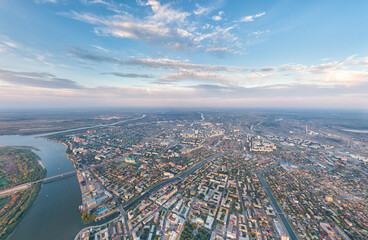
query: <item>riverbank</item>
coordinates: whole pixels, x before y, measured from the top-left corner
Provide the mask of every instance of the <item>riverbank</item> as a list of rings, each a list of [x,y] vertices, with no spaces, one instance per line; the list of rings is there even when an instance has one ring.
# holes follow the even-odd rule
[[[80,240],[83,235],[87,232],[89,233],[90,232],[97,231],[101,229],[105,228],[113,223],[115,223],[119,221],[123,221],[123,217],[121,216],[117,216],[119,217],[114,218],[111,220],[102,224],[93,226],[89,226],[82,229],[78,232],[74,238],[74,240]]]
[[[80,192],[76,177],[72,176],[63,179],[59,181],[53,181],[43,185],[34,202],[23,219],[18,226],[8,238],[8,240],[19,240],[28,239],[47,240],[51,239],[56,240],[72,239],[78,231],[86,226],[81,221],[81,215],[77,208],[81,203],[81,199]],[[47,172],[47,177],[55,176],[67,172],[74,171],[73,163],[65,156],[65,146],[61,144],[41,138],[29,136],[10,135],[12,136],[0,136],[0,145],[19,146],[31,146],[40,150],[35,152],[40,158]]]
[[[81,193],[77,177],[66,178],[61,181],[56,181],[42,186],[33,199],[34,203],[27,209],[27,214],[24,214],[23,218],[11,235],[7,240],[21,240],[26,239],[49,240],[49,239],[58,240],[73,239],[80,230],[88,225],[82,223],[79,208],[81,204]],[[21,146],[28,146],[25,148],[32,148],[39,150],[36,155],[39,155],[43,167],[40,168],[47,171],[47,176],[54,176],[75,170],[73,160],[67,153],[68,146],[64,143],[48,139],[47,137],[54,134],[63,133],[86,129],[87,128],[81,128],[77,129],[71,129],[51,133],[34,135],[12,135],[0,136],[0,145]],[[106,222],[117,216],[113,215],[97,222],[99,224]],[[91,128],[101,126],[91,126]],[[120,121],[114,124],[122,123]],[[141,119],[143,116],[136,119]]]
[[[76,168],[75,161],[72,157],[68,152],[68,150],[69,146],[65,143],[61,141],[55,139],[51,139],[47,137],[49,136],[44,136],[43,138],[49,141],[50,141],[62,144],[66,147],[65,151],[65,155],[70,162],[72,163],[75,170],[77,174],[76,174],[81,198],[81,200],[83,196],[82,183],[83,179],[80,175],[81,171],[80,171]],[[83,224],[91,225],[94,222],[103,222],[110,221],[112,216],[115,219],[114,214],[115,216],[118,212],[118,210],[110,212],[109,213],[101,216],[96,217],[96,219],[92,222],[84,223]],[[79,211],[82,215],[81,206],[82,206],[81,204],[78,208]],[[81,218],[81,222],[83,222],[82,220]]]
[[[32,189],[28,189],[23,192],[22,194],[27,194],[27,191],[30,191],[30,196],[26,202],[21,204],[19,208],[17,209],[21,208],[24,210],[20,211],[16,211],[18,212],[18,218],[15,222],[11,223],[8,227],[8,231],[6,232],[5,233],[4,238],[0,234],[0,240],[4,240],[11,237],[12,235],[17,229],[32,206],[39,194],[41,190],[42,186],[42,184],[37,184],[37,186],[33,186]],[[36,190],[31,190],[34,188]]]
[[[42,164],[40,164],[40,157],[32,151],[32,148],[16,147],[3,147],[0,158],[7,163],[1,166],[2,170],[6,170],[6,175],[0,177],[2,179],[10,185],[11,181],[14,179],[22,179],[12,184],[21,184],[20,188],[15,191],[11,191],[7,193],[6,189],[2,192],[6,192],[0,198],[0,202],[2,202],[0,213],[0,240],[3,240],[8,238],[18,226],[26,215],[36,199],[41,189],[41,185],[40,183],[33,186],[24,185],[24,181],[30,181],[42,179],[46,176],[46,170]],[[7,170],[6,169],[11,166],[11,171]],[[19,176],[14,176],[15,172],[19,174]],[[6,162],[7,157],[10,159]],[[12,166],[16,167],[14,170]],[[20,169],[21,165],[23,169]]]

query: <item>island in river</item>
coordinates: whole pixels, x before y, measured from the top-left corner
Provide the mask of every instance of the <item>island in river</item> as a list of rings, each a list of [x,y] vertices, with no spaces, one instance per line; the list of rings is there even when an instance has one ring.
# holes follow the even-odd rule
[[[0,147],[0,190],[5,190],[24,183],[31,182],[44,178],[46,175],[46,171],[42,165],[38,156],[28,147]],[[0,240],[6,239],[10,235],[17,225],[24,217],[39,193],[41,187],[41,183],[38,183],[24,190],[8,195],[0,196]]]

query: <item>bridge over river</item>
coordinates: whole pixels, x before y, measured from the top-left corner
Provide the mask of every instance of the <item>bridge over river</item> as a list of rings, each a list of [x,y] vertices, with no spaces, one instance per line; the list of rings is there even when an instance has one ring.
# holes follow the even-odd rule
[[[65,178],[68,177],[76,175],[77,171],[77,170],[67,172],[63,173],[41,179],[31,182],[29,182],[12,187],[14,188],[7,189],[0,191],[0,197],[10,195],[18,191],[20,191],[26,189],[35,184],[40,183],[46,184],[52,182],[60,180]],[[123,160],[120,157],[119,159],[115,159],[108,161],[102,163],[78,170],[79,171],[84,171],[113,162],[118,162]]]
[[[67,177],[73,176],[76,174],[76,170],[64,173],[63,173],[49,177],[48,177],[31,182],[26,182],[28,183],[21,184],[9,189],[7,189],[0,191],[0,197],[7,196],[19,191],[24,190],[38,183],[44,183],[44,184],[59,180],[60,180]]]

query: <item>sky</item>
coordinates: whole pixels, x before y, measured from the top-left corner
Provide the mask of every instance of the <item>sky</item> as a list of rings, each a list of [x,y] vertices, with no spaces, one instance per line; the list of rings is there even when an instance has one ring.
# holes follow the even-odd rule
[[[57,108],[80,107],[190,107],[233,108],[295,108],[368,109],[368,1],[364,0],[311,0],[305,1],[293,0],[179,0],[174,1],[152,0],[0,0],[0,108]]]

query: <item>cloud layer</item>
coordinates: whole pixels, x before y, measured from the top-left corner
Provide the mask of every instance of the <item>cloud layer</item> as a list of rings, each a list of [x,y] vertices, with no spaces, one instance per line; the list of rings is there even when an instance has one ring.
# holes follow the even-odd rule
[[[13,85],[21,87],[23,86],[32,87],[42,88],[59,89],[80,89],[82,88],[79,84],[74,81],[68,79],[58,78],[52,74],[48,73],[38,72],[18,72],[0,69],[0,81]]]
[[[91,62],[110,64],[117,64],[123,66],[133,66],[148,70],[162,69],[168,71],[166,74],[161,74],[158,82],[162,84],[190,80],[196,80],[204,82],[214,82],[229,85],[237,84],[240,86],[258,86],[273,85],[278,83],[287,84],[298,84],[303,83],[324,86],[344,86],[361,84],[368,81],[367,61],[366,57],[358,58],[353,55],[341,60],[326,62],[316,65],[307,65],[292,63],[284,64],[277,66],[270,66],[258,67],[214,65],[196,64],[192,63],[187,60],[176,60],[165,58],[140,58],[121,59],[104,55],[100,55],[80,48],[72,48],[70,51],[73,57]]]
[[[191,11],[184,11],[179,8],[175,8],[173,3],[162,4],[156,0],[148,0],[147,2],[141,1],[137,1],[138,5],[138,10],[150,12],[147,14],[141,15],[129,13],[116,7],[112,14],[97,14],[93,13],[72,11],[63,15],[79,21],[85,22],[93,25],[95,33],[100,36],[110,36],[118,38],[125,38],[144,41],[144,42],[178,50],[200,50],[211,53],[216,56],[223,57],[227,54],[241,54],[244,50],[242,45],[242,41],[236,32],[238,22],[252,22],[266,14],[264,12],[244,17],[238,21],[225,21],[225,12],[221,10],[211,15],[214,9],[213,7],[206,7],[196,4]],[[213,21],[203,26],[198,20],[198,18],[205,18]]]
[[[245,68],[240,71],[232,71],[240,67],[211,66],[192,64],[193,63],[164,59],[130,59],[124,60],[85,53],[82,58],[99,63],[103,62],[155,69],[159,68],[168,71],[158,78],[149,74],[110,72],[105,72],[100,74],[135,79],[157,79],[152,83],[161,83],[141,86],[129,86],[113,87],[109,86],[89,87],[79,84],[73,80],[57,77],[49,72],[22,72],[0,69],[0,82],[7,84],[0,89],[0,101],[16,101],[27,95],[31,100],[37,96],[41,98],[48,97],[55,103],[59,101],[89,101],[103,105],[124,105],[134,102],[135,106],[172,106],[175,102],[179,106],[190,106],[195,101],[211,106],[233,104],[246,107],[257,106],[275,106],[280,103],[282,108],[288,100],[292,104],[301,104],[306,107],[321,101],[321,105],[327,106],[335,101],[341,102],[345,107],[365,107],[368,100],[368,74],[365,68],[366,64],[366,57],[360,58],[352,56],[339,61],[332,61],[310,66],[298,64],[286,64],[273,67]]]
[[[236,5],[229,1],[173,1],[151,0],[122,1],[112,0],[80,0],[71,2],[62,0],[34,0],[29,4],[22,4],[15,1],[6,0],[0,19],[12,27],[0,29],[0,100],[3,104],[11,106],[26,104],[44,105],[51,104],[58,105],[75,103],[92,106],[265,106],[287,105],[314,106],[362,106],[368,109],[368,56],[351,55],[366,52],[363,45],[365,33],[355,29],[355,36],[350,25],[339,20],[342,15],[324,11],[323,4],[312,3],[314,7],[319,6],[323,15],[313,11],[309,2],[300,3],[287,10],[276,3],[271,9],[268,4],[250,4],[246,1]],[[12,15],[24,13],[24,17],[7,22],[7,10]],[[20,26],[31,26],[20,33]],[[359,19],[350,14],[351,21]],[[35,9],[48,10],[35,13]],[[342,41],[355,41],[356,45]],[[364,36],[358,42],[356,36]],[[332,28],[339,25],[339,29]]]

